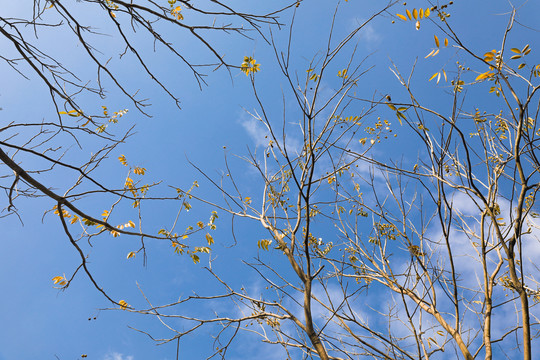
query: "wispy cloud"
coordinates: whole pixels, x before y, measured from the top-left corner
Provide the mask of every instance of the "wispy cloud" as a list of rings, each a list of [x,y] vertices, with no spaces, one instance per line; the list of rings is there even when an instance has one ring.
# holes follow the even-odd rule
[[[249,114],[242,114],[239,120],[240,124],[245,130],[248,134],[251,139],[255,144],[256,147],[262,146],[265,147],[267,146],[269,141],[268,138],[269,132],[267,128],[258,120],[253,116]]]
[[[124,355],[124,354],[112,351],[110,352],[109,352],[104,356],[103,360],[134,360],[134,356],[130,355]]]
[[[380,42],[382,38],[382,36],[379,31],[377,31],[374,25],[371,22],[363,26],[359,33],[360,40],[368,45],[372,45],[376,44]],[[367,20],[360,18],[356,18],[352,20],[351,29],[352,30],[357,28]]]

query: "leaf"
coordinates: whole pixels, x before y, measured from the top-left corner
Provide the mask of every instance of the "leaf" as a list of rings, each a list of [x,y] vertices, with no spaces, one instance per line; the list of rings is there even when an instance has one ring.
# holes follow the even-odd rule
[[[446,83],[447,81],[447,76],[445,70],[444,69],[442,70],[444,77]]]
[[[434,36],[435,43],[437,47],[438,49],[440,45],[438,37],[435,35]]]
[[[52,280],[54,283],[55,284],[61,285],[65,285],[66,283],[64,276],[56,276],[52,278]]]
[[[128,306],[129,306],[127,302],[123,300],[121,300],[117,303],[121,306],[119,307],[123,310],[126,310]]]
[[[530,47],[528,43],[523,49],[521,52],[525,54],[525,55],[529,53],[530,51]]]
[[[394,105],[390,103],[386,103],[389,108],[394,111],[398,110],[397,109]]]
[[[424,16],[424,10],[421,8],[420,8],[419,13],[419,17],[421,20]]]
[[[130,221],[124,226],[129,227],[135,228],[135,224],[134,222],[130,220]]]
[[[439,76],[439,72],[437,72],[433,74],[428,81],[430,81],[434,79],[438,74]]]
[[[407,19],[404,15],[400,14],[397,14],[395,15],[404,21],[407,21]]]
[[[523,56],[521,55],[514,55],[509,58],[511,59],[513,60],[514,59],[519,59]]]
[[[520,63],[522,64],[518,65],[518,69],[522,69],[526,64],[524,63]]]
[[[512,48],[511,51],[518,54],[521,54],[521,50],[520,50],[516,48]]]
[[[205,236],[205,237],[207,241],[208,245],[212,245],[214,242],[213,238],[208,232]]]
[[[488,72],[483,73],[477,76],[478,77],[474,80],[477,81],[490,77],[494,75],[494,73],[492,73],[488,71]]]
[[[410,11],[407,9],[406,12],[407,16],[409,20],[412,20],[412,16]]]
[[[128,164],[126,159],[124,155],[120,155],[122,156],[118,157],[118,159],[121,163],[122,165],[127,166]]]
[[[416,30],[419,30],[420,28],[420,21],[417,20],[415,26]]]
[[[484,54],[484,60],[488,62],[493,61],[494,59],[494,53],[492,52],[488,52]]]
[[[127,258],[127,259],[134,258],[136,256],[136,252],[131,251],[131,252],[128,253]]]
[[[429,54],[424,57],[427,58],[433,55],[435,51],[435,49],[433,49]]]
[[[264,239],[262,239],[258,241],[258,248],[262,249],[266,251],[270,250],[269,249],[269,246],[272,242],[272,240]]]
[[[412,15],[415,20],[419,19],[418,18],[418,12],[416,8],[414,9],[413,10]]]
[[[426,8],[425,12],[424,10],[424,15],[425,17],[429,17],[430,15],[430,8]]]
[[[448,45],[448,40],[446,37],[444,41],[444,46],[447,47]]]

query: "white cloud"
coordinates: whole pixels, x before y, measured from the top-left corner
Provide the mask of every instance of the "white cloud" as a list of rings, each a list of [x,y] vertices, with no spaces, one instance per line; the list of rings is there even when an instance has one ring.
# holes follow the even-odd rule
[[[116,352],[110,351],[112,352],[108,352],[104,357],[103,360],[134,360],[134,356],[130,355],[126,355]]]
[[[268,146],[269,141],[268,139],[269,131],[259,120],[249,114],[245,114],[240,117],[239,121],[241,125],[246,131],[254,143],[256,147],[262,146],[264,147]]]
[[[380,33],[374,27],[373,23],[369,23],[365,25],[359,32],[360,39],[366,43],[370,45],[375,44],[381,41],[382,37]],[[358,18],[352,19],[351,30],[355,29],[364,23],[367,19]]]

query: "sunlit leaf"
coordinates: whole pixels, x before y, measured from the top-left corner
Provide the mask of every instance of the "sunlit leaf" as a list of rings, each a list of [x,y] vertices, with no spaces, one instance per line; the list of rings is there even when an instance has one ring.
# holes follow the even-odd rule
[[[126,310],[128,306],[129,306],[127,302],[123,300],[121,300],[117,303],[121,306],[119,307],[123,310]]]
[[[131,252],[128,253],[127,258],[127,259],[134,258],[136,256],[136,252],[131,251]]]
[[[65,285],[66,281],[64,276],[56,276],[52,278],[53,283],[56,285]]]
[[[403,16],[405,15],[400,14],[396,14],[396,16],[405,21],[407,21],[407,17]]]
[[[128,164],[126,159],[124,155],[122,155],[118,157],[118,159],[121,163],[122,165],[127,166]]]
[[[488,71],[489,72],[482,73],[477,76],[475,80],[476,81],[478,81],[483,79],[488,78],[494,75],[494,73],[492,73]]]
[[[415,20],[419,19],[418,18],[418,12],[416,8],[414,9],[413,10],[412,15]]]
[[[521,50],[520,50],[516,48],[512,48],[511,51],[518,54],[521,54]]]
[[[208,232],[205,236],[206,239],[209,246],[213,244],[214,242],[213,238]]]
[[[440,45],[438,37],[435,35],[434,34],[434,38],[436,46],[439,47]]]
[[[412,15],[411,13],[407,8],[406,13],[409,20],[412,20]]]
[[[430,16],[430,12],[431,12],[430,8],[426,8],[425,12],[424,10],[424,15],[425,17],[429,17]]]

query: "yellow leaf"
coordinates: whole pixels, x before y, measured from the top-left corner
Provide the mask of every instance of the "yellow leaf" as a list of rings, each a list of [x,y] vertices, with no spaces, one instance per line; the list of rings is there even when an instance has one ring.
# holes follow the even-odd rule
[[[420,29],[420,22],[417,20],[415,26],[417,31],[418,30]]]
[[[445,70],[444,69],[442,70],[444,77],[446,83],[447,80],[447,76]]]
[[[407,19],[404,15],[400,14],[397,14],[395,15],[404,21],[408,20]]]
[[[122,164],[125,166],[129,165],[127,163],[127,161],[124,155],[120,155],[122,156],[118,157],[118,159],[121,163]]]
[[[136,253],[132,251],[133,252],[129,252],[127,256],[127,259],[134,258],[136,255]]]
[[[102,212],[102,217],[106,218],[109,214],[109,211],[108,210],[104,210],[103,214]]]
[[[438,49],[440,45],[438,37],[435,35],[434,36],[435,43],[437,47]]]
[[[130,227],[135,228],[135,224],[134,222],[130,220],[126,225],[126,227]]]
[[[420,8],[419,13],[419,17],[421,20],[424,16],[424,10],[421,8]]]
[[[413,10],[412,15],[415,20],[419,19],[418,18],[418,12],[416,8],[414,9]]]
[[[127,302],[123,300],[120,300],[118,303],[120,306],[122,310],[128,309],[126,308],[129,306]]]
[[[430,15],[430,8],[426,8],[425,12],[424,10],[424,15],[425,17],[429,17]]]
[[[444,41],[444,46],[447,47],[448,45],[448,40],[446,37]]]
[[[406,12],[407,16],[409,20],[412,20],[412,16],[410,11],[407,9]]]
[[[477,81],[493,76],[494,74],[488,71],[488,72],[483,73],[477,76],[478,77],[474,80]]]
[[[516,48],[512,48],[511,51],[518,54],[521,54],[521,50],[520,50]]]
[[[395,106],[393,104],[389,103],[387,103],[387,105],[390,109],[395,111],[397,110]]]
[[[246,204],[250,204],[251,202],[251,197],[245,197],[244,201]]]
[[[431,56],[432,56],[435,51],[435,49],[433,49],[429,54],[424,57],[427,58]]]
[[[208,233],[205,235],[208,245],[212,245],[214,242],[213,237]]]
[[[521,55],[514,55],[509,58],[511,59],[519,59],[523,56]]]
[[[522,69],[525,65],[525,63],[521,63],[518,67],[518,69]]]
[[[64,276],[55,276],[57,277],[53,277],[52,280],[55,283],[53,284],[58,284],[64,280]]]

